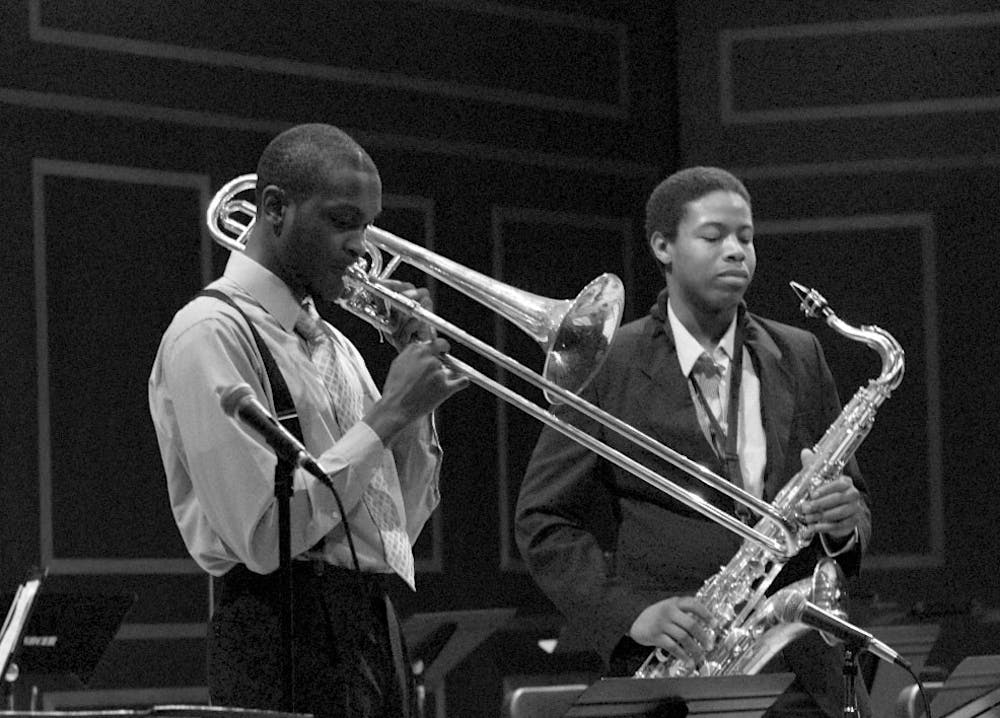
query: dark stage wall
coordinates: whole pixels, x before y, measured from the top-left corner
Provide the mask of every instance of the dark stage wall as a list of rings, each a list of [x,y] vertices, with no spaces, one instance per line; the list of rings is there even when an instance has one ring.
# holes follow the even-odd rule
[[[986,2],[594,2],[334,1],[222,4],[104,0],[11,0],[0,7],[0,176],[5,193],[0,382],[0,465],[4,466],[0,591],[11,592],[34,564],[49,567],[48,591],[137,594],[138,600],[91,680],[92,692],[52,691],[51,706],[195,702],[204,699],[203,637],[209,602],[208,581],[188,559],[170,516],[158,451],[146,407],[146,380],[161,332],[178,306],[222,269],[227,251],[211,243],[201,217],[216,188],[253,167],[266,140],[291,123],[322,120],[344,127],[366,146],[380,167],[386,194],[381,226],[483,273],[540,295],[565,299],[602,271],[620,274],[628,289],[626,320],[645,312],[661,285],[642,239],[643,200],[658,180],[680,165],[716,164],[737,170],[755,197],[759,272],[748,300],[756,310],[817,331],[845,400],[880,370],[875,352],[799,315],[788,280],[819,288],[844,321],[887,328],[906,348],[907,374],[858,454],[875,496],[875,539],[865,573],[853,588],[860,611],[876,622],[947,618],[959,627],[989,625],[1000,594],[992,567],[1000,562],[992,452],[998,420],[992,249],[998,213],[999,14]],[[539,425],[474,387],[441,408],[439,425],[447,454],[441,510],[418,544],[419,594],[398,596],[404,615],[455,610],[468,621],[490,623],[483,609],[510,609],[512,617],[459,664],[431,696],[437,715],[498,715],[505,678],[550,669],[535,640],[556,634],[560,622],[525,573],[510,534],[513,500]],[[431,284],[441,315],[538,369],[542,354],[528,337],[448,287]],[[368,327],[348,318],[347,327],[380,374],[391,358]],[[459,349],[455,353],[493,375],[495,370]],[[500,377],[535,400],[537,392]],[[424,284],[413,269],[399,275]]]

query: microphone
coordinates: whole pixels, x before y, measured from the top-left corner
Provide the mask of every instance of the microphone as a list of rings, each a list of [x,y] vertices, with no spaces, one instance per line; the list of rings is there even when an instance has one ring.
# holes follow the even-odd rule
[[[273,418],[269,412],[257,399],[251,387],[244,383],[226,389],[220,392],[220,401],[222,408],[227,415],[238,419],[251,428],[270,446],[279,458],[304,469],[321,480],[327,480],[326,474],[298,439]]]
[[[800,622],[836,638],[855,648],[867,650],[882,660],[910,669],[908,662],[886,644],[875,637],[870,633],[842,619],[833,613],[809,601],[802,594],[792,593],[779,611],[781,619],[787,622]]]

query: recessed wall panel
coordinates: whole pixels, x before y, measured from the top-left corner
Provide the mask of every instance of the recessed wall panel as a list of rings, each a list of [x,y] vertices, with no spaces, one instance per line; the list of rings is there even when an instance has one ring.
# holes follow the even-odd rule
[[[36,163],[36,291],[39,322],[39,422],[46,439],[40,448],[43,497],[43,551],[49,560],[141,560],[186,559],[187,555],[173,521],[155,435],[148,412],[146,383],[162,332],[175,308],[200,288],[203,245],[201,225],[202,179],[194,176],[150,173],[125,167],[42,161]]]
[[[878,326],[893,336],[905,353],[905,370],[901,384],[877,410],[872,428],[856,453],[870,491],[875,529],[866,567],[938,565],[943,559],[943,533],[939,394],[937,370],[937,320],[934,277],[935,233],[929,215],[820,217],[798,220],[764,220],[757,223],[758,260],[761,268],[748,295],[748,305],[760,314],[812,331],[818,338],[844,403],[879,377],[885,368],[876,345],[871,346],[829,326],[822,318],[808,318],[798,309],[799,301],[787,284],[794,280],[821,293],[836,316],[850,327]]]

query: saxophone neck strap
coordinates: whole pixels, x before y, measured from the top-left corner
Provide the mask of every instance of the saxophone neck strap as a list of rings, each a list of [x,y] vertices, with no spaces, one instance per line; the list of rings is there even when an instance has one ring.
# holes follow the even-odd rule
[[[737,442],[744,341],[745,337],[744,318],[741,312],[737,319],[733,348],[733,354],[730,364],[730,375],[727,410],[727,428],[723,429],[714,413],[710,408],[698,383],[692,375],[690,379],[696,395],[709,421],[713,449],[723,465],[726,479],[740,488],[745,488],[740,465]],[[735,514],[747,524],[752,518],[749,508],[739,502],[735,502]]]

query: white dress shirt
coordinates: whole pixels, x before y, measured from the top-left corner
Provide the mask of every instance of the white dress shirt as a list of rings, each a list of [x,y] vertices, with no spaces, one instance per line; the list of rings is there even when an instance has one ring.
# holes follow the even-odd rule
[[[148,382],[149,404],[163,459],[173,514],[188,550],[197,563],[212,575],[222,575],[238,562],[261,574],[278,568],[278,515],[274,492],[274,452],[221,410],[220,395],[231,387],[247,382],[271,412],[275,411],[262,360],[243,318],[229,305],[215,298],[197,297],[177,313],[163,338]],[[381,464],[394,502],[405,520],[411,546],[438,503],[441,451],[431,419],[421,419],[406,427],[388,450],[370,427],[361,421],[342,434],[335,419],[331,399],[311,359],[305,342],[293,329],[301,307],[282,280],[238,251],[231,255],[223,277],[209,285],[231,296],[251,320],[271,352],[295,402],[306,448],[326,471],[342,501],[362,570],[387,572],[378,531],[361,499],[377,465]],[[326,536],[324,554],[330,563],[353,566],[333,492],[300,468],[294,474],[294,494],[291,501],[291,555],[301,555]],[[365,391],[366,409],[380,395],[357,349],[332,326],[339,352]]]
[[[760,398],[760,384],[747,349],[744,345],[740,388],[737,447],[742,474],[743,487],[759,499],[763,494],[763,473],[766,461],[766,442],[762,421]],[[724,335],[712,352],[708,352],[683,325],[675,313],[668,298],[667,313],[681,369],[685,377],[689,377],[695,363],[701,354],[707,353],[721,369],[722,377],[719,390],[722,407],[721,416],[716,417],[721,427],[727,428],[727,419],[731,361],[734,345],[736,321],[735,317]],[[693,388],[689,385],[700,421],[707,425],[708,420]]]

